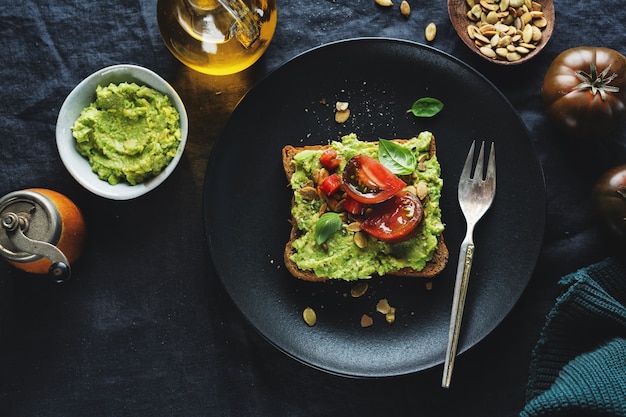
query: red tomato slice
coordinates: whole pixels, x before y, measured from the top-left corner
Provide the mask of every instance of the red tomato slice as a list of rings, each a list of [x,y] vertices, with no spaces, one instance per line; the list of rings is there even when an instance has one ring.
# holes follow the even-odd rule
[[[333,173],[333,174],[324,179],[324,180],[320,186],[320,190],[324,192],[325,194],[329,196],[336,192],[341,186],[341,182],[342,182],[341,178],[337,173]]]
[[[335,169],[339,167],[341,160],[338,158],[337,153],[334,149],[326,149],[322,154],[319,159],[321,164],[330,171],[334,171]]]
[[[354,215],[362,215],[364,211],[366,206],[363,204],[353,199],[349,196],[346,196],[344,203],[344,210]]]
[[[350,159],[345,166],[343,173],[343,187],[347,194],[353,199],[364,204],[374,204],[382,202],[389,199],[407,185],[404,182],[380,163],[374,159],[365,155],[359,154]]]
[[[374,207],[372,213],[361,223],[361,229],[375,238],[385,242],[394,243],[400,242],[412,237],[423,216],[423,208],[421,202],[418,197],[411,193],[404,191],[395,195],[390,199]]]

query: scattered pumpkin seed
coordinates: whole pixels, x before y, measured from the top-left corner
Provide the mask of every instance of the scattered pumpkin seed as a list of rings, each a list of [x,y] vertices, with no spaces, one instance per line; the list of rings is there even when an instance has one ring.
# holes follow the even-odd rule
[[[376,310],[380,313],[383,314],[387,314],[389,311],[391,307],[389,304],[387,299],[382,299],[380,300],[379,300],[376,306]]]
[[[385,7],[389,7],[393,5],[393,4],[392,0],[375,0],[375,3],[380,6]]]
[[[366,293],[369,287],[368,283],[364,281],[359,281],[351,290],[351,297],[356,298],[360,297]]]
[[[316,324],[317,317],[315,311],[310,307],[306,307],[303,312],[303,318],[305,322],[308,326],[312,326]]]
[[[427,41],[431,42],[435,39],[437,31],[437,29],[435,23],[431,22],[426,26],[425,31],[425,37]]]
[[[338,101],[335,105],[335,109],[338,111],[344,111],[348,109],[349,105],[349,103],[348,102],[344,102]]]
[[[348,119],[350,115],[350,109],[343,111],[337,111],[335,114],[335,121],[338,123],[345,123]]]
[[[411,9],[409,3],[405,0],[403,0],[401,3],[400,7],[400,11],[402,15],[408,18],[411,12]]]
[[[395,320],[395,314],[396,310],[394,307],[390,307],[389,311],[385,314],[385,318],[387,322],[387,323],[392,324]]]

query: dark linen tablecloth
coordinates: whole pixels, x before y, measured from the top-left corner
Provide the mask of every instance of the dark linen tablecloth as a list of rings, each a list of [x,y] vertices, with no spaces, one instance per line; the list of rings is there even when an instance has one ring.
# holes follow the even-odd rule
[[[0,416],[382,416],[515,416],[524,406],[531,354],[545,320],[559,292],[559,278],[608,256],[614,251],[591,214],[590,189],[602,171],[626,161],[626,127],[606,138],[578,143],[557,133],[546,117],[540,96],[540,86],[549,63],[563,50],[579,45],[606,46],[626,53],[626,8],[621,0],[592,1],[555,0],[557,23],[552,40],[534,62],[507,68],[491,65],[470,52],[452,31],[444,0],[410,1],[414,10],[407,20],[395,8],[379,9],[373,1],[279,0],[279,25],[268,52],[253,68],[235,76],[213,77],[194,73],[174,59],[161,41],[156,22],[156,0],[0,1],[0,195],[30,187],[47,187],[68,195],[84,212],[90,233],[82,260],[74,266],[75,279],[60,287],[19,271],[4,262],[0,263]],[[458,358],[451,390],[440,389],[441,366],[417,374],[379,380],[342,378],[309,368],[278,351],[252,329],[230,301],[212,269],[202,225],[203,178],[210,151],[235,104],[256,81],[295,55],[327,42],[362,36],[382,36],[424,42],[423,30],[430,21],[437,23],[438,35],[432,46],[460,58],[494,83],[518,111],[526,125],[546,176],[547,218],[543,246],[533,278],[515,308],[489,336]],[[182,161],[174,175],[155,192],[134,202],[115,202],[99,198],[80,188],[63,167],[55,147],[55,122],[61,103],[74,86],[93,71],[117,63],[134,63],[155,70],[176,87],[188,107],[190,119],[189,142]]]

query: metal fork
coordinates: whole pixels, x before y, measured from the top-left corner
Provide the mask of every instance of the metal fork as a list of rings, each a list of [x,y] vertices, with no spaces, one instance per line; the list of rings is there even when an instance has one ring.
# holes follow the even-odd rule
[[[461,246],[457,269],[447,347],[442,382],[442,387],[449,388],[458,345],[462,318],[474,252],[473,231],[476,224],[483,216],[491,206],[495,195],[496,183],[495,144],[491,144],[486,174],[483,178],[484,164],[484,142],[481,144],[475,170],[472,176],[472,170],[475,146],[473,141],[460,177],[458,189],[458,200],[467,224],[466,234]]]

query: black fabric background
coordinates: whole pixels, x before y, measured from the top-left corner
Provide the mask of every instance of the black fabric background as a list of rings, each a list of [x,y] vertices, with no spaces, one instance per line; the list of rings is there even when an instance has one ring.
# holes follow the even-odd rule
[[[438,25],[438,35],[432,45],[467,62],[497,85],[516,108],[526,124],[546,175],[547,219],[543,249],[533,278],[517,306],[492,334],[458,359],[451,390],[440,389],[441,367],[394,379],[356,380],[327,375],[286,357],[257,334],[234,308],[212,270],[202,226],[202,180],[209,152],[228,114],[246,88],[225,78],[199,76],[178,63],[163,45],[156,24],[156,0],[103,1],[50,0],[11,2],[0,0],[0,195],[30,187],[47,187],[66,194],[82,208],[90,229],[84,256],[73,270],[79,278],[59,287],[0,263],[0,416],[380,416],[515,416],[522,410],[531,351],[558,292],[557,281],[563,275],[608,256],[612,250],[591,215],[589,193],[597,177],[608,168],[626,162],[626,128],[610,137],[579,143],[558,134],[545,116],[539,90],[548,64],[560,51],[579,45],[606,46],[626,53],[626,10],[620,0],[586,2],[555,0],[557,23],[552,40],[532,63],[506,68],[487,63],[470,52],[453,33],[444,0],[411,1],[413,12],[408,21],[395,9],[381,9],[371,0],[278,0],[279,22],[275,36],[264,58],[242,76],[250,84],[299,53],[331,41],[360,36],[386,36],[423,42],[423,29],[430,20]],[[184,100],[195,104],[189,111],[192,123],[187,151],[175,175],[152,194],[133,202],[113,202],[93,196],[76,184],[63,167],[55,147],[55,122],[61,103],[74,86],[93,71],[117,63],[134,63],[153,69],[177,87]]]

